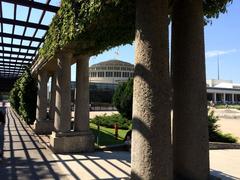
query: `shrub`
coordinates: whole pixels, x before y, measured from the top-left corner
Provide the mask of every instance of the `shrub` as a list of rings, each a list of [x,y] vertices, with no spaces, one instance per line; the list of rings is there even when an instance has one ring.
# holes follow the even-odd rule
[[[131,126],[131,121],[130,121],[122,116],[123,115],[118,114],[114,114],[110,116],[108,116],[105,114],[102,116],[96,116],[93,120],[92,118],[91,122],[97,125],[99,124],[100,125],[105,127],[112,128],[114,127],[115,123],[118,125],[119,129],[129,129]]]
[[[209,141],[214,142],[219,142],[236,143],[237,141],[237,139],[230,134],[226,134],[222,133],[219,129],[219,125],[216,124],[219,119],[217,116],[214,116],[214,111],[210,111],[208,115],[208,123],[209,137]]]
[[[13,109],[15,109],[16,112],[19,113],[20,100],[19,95],[18,96],[20,90],[19,83],[20,83],[18,79],[15,83],[13,88],[10,92],[9,101]]]
[[[118,86],[114,94],[113,99],[113,103],[114,105],[122,116],[130,120],[131,118],[132,120],[132,112],[133,94],[133,79],[129,79],[128,81],[123,83],[119,85]]]

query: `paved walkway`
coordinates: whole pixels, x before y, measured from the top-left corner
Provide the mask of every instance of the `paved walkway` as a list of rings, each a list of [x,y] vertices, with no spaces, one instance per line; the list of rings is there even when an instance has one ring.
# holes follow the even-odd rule
[[[129,179],[130,173],[130,152],[97,152],[86,154],[70,154],[66,155],[58,154],[53,154],[42,145],[38,143],[39,138],[32,134],[30,128],[19,120],[11,110],[7,110],[7,115],[5,127],[0,126],[0,150],[3,150],[3,157],[2,162],[0,162],[0,180],[15,179],[73,179],[81,179],[85,180],[92,179]],[[211,173],[223,179],[240,179],[240,150],[210,150],[210,159]]]
[[[219,126],[219,129],[225,133],[229,133],[238,138],[240,144],[240,110],[234,109],[214,109],[214,114],[219,117],[219,121],[217,122]]]
[[[49,152],[43,146],[39,144],[34,136],[26,130],[26,127],[16,118],[14,113],[7,108],[6,119],[6,123],[4,128],[1,124],[1,148],[3,148],[2,161],[0,164],[0,180],[15,179],[66,179],[69,175],[62,172],[59,168],[56,161]],[[4,145],[2,142],[4,136]]]

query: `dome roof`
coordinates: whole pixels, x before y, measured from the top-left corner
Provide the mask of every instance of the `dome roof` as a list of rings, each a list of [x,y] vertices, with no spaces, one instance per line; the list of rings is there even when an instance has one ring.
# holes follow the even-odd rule
[[[105,66],[103,67],[110,66],[124,66],[133,67],[134,65],[130,63],[118,60],[110,60],[102,62],[101,62],[93,65],[89,67],[94,67]]]

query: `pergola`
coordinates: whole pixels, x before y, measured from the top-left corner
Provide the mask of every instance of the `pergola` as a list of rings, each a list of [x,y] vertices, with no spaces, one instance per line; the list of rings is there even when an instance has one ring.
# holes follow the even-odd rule
[[[6,91],[10,90],[13,83],[23,72],[26,67],[32,64],[43,42],[53,16],[55,15],[59,8],[60,2],[57,0],[0,0],[0,73],[1,91]]]

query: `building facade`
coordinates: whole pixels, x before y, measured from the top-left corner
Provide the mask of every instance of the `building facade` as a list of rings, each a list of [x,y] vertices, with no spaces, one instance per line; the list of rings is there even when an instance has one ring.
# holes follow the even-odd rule
[[[210,79],[212,80],[207,80],[207,99],[208,101],[212,101],[215,104],[240,104],[240,84],[234,83],[230,80],[220,80]]]
[[[133,77],[134,69],[134,65],[129,63],[118,60],[110,60],[108,61],[100,62],[100,63],[90,66],[89,71],[89,81],[92,83],[99,83],[112,84],[116,84],[127,81],[128,79]]]

